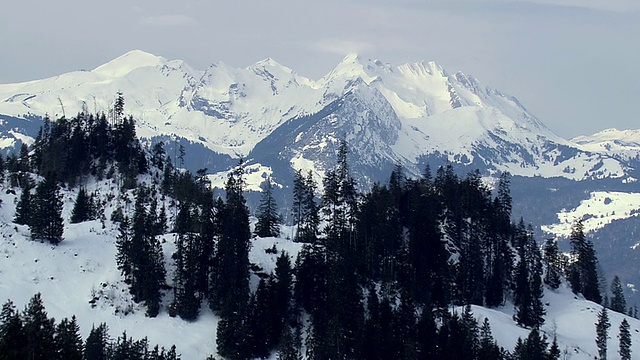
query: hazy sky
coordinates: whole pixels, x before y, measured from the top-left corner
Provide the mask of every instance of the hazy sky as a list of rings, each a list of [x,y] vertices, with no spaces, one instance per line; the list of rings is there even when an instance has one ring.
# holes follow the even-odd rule
[[[328,72],[347,54],[352,52],[393,64],[429,60],[438,61],[450,74],[460,70],[476,77],[484,84],[515,96],[535,115],[561,136],[568,137],[595,132],[610,127],[639,129],[638,100],[640,91],[640,1],[634,0],[363,0],[326,0],[311,2],[304,0],[136,0],[86,1],[74,0],[42,1],[24,0],[3,4],[0,16],[0,83],[17,82],[47,77],[79,69],[91,69],[133,49],[141,49],[169,59],[182,59],[197,69],[204,69],[211,63],[220,60],[236,67],[244,67],[269,56],[305,76],[316,79]]]

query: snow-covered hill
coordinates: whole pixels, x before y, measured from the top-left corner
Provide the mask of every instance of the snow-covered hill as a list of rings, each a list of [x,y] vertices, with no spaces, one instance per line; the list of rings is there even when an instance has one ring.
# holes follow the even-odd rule
[[[589,136],[579,136],[572,139],[571,141],[579,145],[582,150],[600,153],[606,153],[617,156],[624,159],[640,159],[640,130],[627,130],[607,129]]]
[[[248,157],[268,168],[276,163],[297,169],[310,168],[319,173],[332,166],[336,140],[345,139],[351,144],[354,167],[364,173],[371,169],[386,169],[398,162],[417,175],[425,161],[430,157],[493,171],[507,170],[515,174],[546,177],[561,176],[573,179],[623,177],[630,171],[624,160],[602,151],[594,152],[558,137],[530,113],[514,98],[482,85],[477,79],[459,72],[451,75],[435,62],[421,62],[396,66],[350,54],[325,76],[317,80],[308,79],[269,58],[240,70],[218,62],[203,71],[195,70],[180,60],[168,60],[136,49],[90,71],[78,71],[32,82],[0,85],[0,114],[16,117],[75,115],[78,111],[108,112],[118,91],[125,93],[125,110],[136,118],[139,136],[149,139],[163,135],[186,139],[193,143],[200,144],[214,153],[232,157]],[[8,145],[16,137],[4,130]]]
[[[108,202],[105,208],[105,219],[76,224],[65,223],[64,240],[57,246],[30,241],[28,228],[11,223],[15,212],[14,204],[19,196],[3,190],[0,195],[3,205],[0,210],[0,300],[12,299],[19,309],[25,306],[32,294],[41,292],[49,315],[57,320],[76,314],[84,339],[93,325],[106,322],[113,337],[118,336],[124,331],[135,338],[149,337],[150,343],[168,347],[175,343],[183,359],[203,359],[210,354],[215,354],[215,334],[218,319],[204,304],[198,321],[192,322],[170,317],[164,309],[156,319],[144,317],[144,309],[132,301],[115,263],[115,241],[117,230],[108,219],[116,204]],[[557,292],[547,291],[544,299],[547,316],[542,330],[550,340],[556,335],[561,349],[568,354],[568,359],[580,360],[593,359],[597,351],[594,339],[596,316],[600,306],[576,296],[563,286]],[[480,322],[488,317],[495,338],[500,346],[512,351],[518,337],[526,338],[530,330],[517,326],[513,320],[513,306],[508,304],[500,308],[492,309],[475,306],[471,309]],[[275,268],[275,260],[278,254],[268,254],[265,250],[274,247],[295,257],[301,246],[284,238],[258,238],[252,241],[250,260],[269,272]],[[611,326],[609,345],[609,357],[616,358],[618,345],[617,328],[624,317],[631,325],[633,354],[640,354],[640,321],[615,313],[610,313]],[[99,193],[101,197],[108,198],[117,192],[111,182],[88,183],[87,191]],[[172,265],[171,253],[175,250],[173,235],[163,236],[163,247],[170,280]],[[64,194],[64,216],[68,219],[76,193],[66,190]],[[284,236],[291,234],[291,228],[282,228]],[[252,285],[255,289],[259,278],[252,276]],[[165,309],[170,297],[168,294],[165,298]]]

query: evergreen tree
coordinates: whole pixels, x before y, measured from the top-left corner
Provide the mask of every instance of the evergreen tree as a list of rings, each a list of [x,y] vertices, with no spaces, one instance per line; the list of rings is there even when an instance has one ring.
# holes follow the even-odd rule
[[[561,278],[562,268],[560,254],[559,249],[557,243],[554,239],[547,239],[544,246],[544,259],[546,267],[544,282],[552,289],[558,289],[561,283]]]
[[[598,350],[599,360],[606,360],[607,356],[607,351],[608,331],[611,325],[608,315],[607,309],[603,306],[601,310],[598,314],[598,320],[596,324],[596,339],[595,339]]]
[[[575,259],[569,268],[569,280],[574,293],[582,293],[586,299],[598,303],[602,303],[602,298],[599,287],[598,268],[598,262],[592,242],[587,240],[584,234],[584,226],[581,220],[573,226],[570,238],[572,253]]]
[[[624,292],[619,278],[616,274],[611,284],[611,291],[612,297],[610,301],[610,305],[609,308],[614,311],[624,314],[626,313],[626,302]]]
[[[33,182],[28,174],[26,174],[22,189],[21,195],[17,204],[16,205],[16,211],[14,221],[16,224],[25,225],[30,225],[32,218],[33,206],[31,190],[33,189]]]
[[[71,223],[78,223],[86,221],[93,219],[94,213],[93,205],[90,197],[87,193],[83,186],[81,187],[76,198],[72,212],[70,220]]]
[[[55,331],[55,326],[54,319],[49,319],[42,301],[41,294],[37,293],[32,297],[23,314],[24,327],[27,341],[26,348],[26,359],[43,360],[56,359],[56,348],[54,339]]]
[[[318,232],[319,221],[318,206],[315,199],[316,185],[310,170],[305,178],[299,169],[295,175],[293,189],[293,218],[296,229],[294,240],[300,242],[311,243],[315,242]]]
[[[71,320],[65,318],[57,325],[55,337],[54,342],[55,340],[57,359],[64,360],[83,360],[83,342],[79,332],[80,330],[74,315]]]
[[[26,358],[26,349],[28,340],[24,327],[23,322],[13,303],[9,300],[2,306],[2,310],[0,313],[0,359],[5,360],[21,360]]]
[[[618,351],[621,360],[631,360],[631,339],[630,326],[626,319],[623,319],[619,328],[619,332],[618,336],[619,342],[619,351]]]
[[[63,224],[62,213],[63,203],[58,184],[53,176],[47,176],[36,188],[36,193],[33,200],[33,209],[31,221],[31,237],[35,240],[46,241],[56,245],[64,239],[62,237],[64,228]]]
[[[109,346],[110,341],[109,338],[107,325],[105,323],[101,323],[96,329],[95,325],[91,330],[87,338],[84,349],[84,360],[109,360]]]
[[[199,235],[191,233],[185,235],[179,234],[176,245],[176,253],[172,256],[175,260],[174,285],[174,298],[170,308],[175,314],[188,321],[195,321],[198,316],[202,299],[202,295],[198,288],[198,276],[199,258],[201,250],[201,240]]]
[[[259,206],[258,206],[256,215],[257,219],[255,230],[255,234],[260,237],[276,237],[280,235],[280,230],[279,226],[281,221],[276,202],[273,196],[273,186],[270,177],[265,180],[262,186],[262,194]]]

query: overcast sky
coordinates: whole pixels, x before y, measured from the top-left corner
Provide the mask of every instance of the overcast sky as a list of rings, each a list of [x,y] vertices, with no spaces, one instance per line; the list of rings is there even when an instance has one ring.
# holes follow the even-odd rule
[[[84,1],[76,0],[42,1],[24,0],[3,4],[0,16],[0,83],[17,82],[47,77],[79,69],[91,69],[133,49],[141,49],[169,59],[182,59],[197,69],[205,69],[209,64],[220,60],[236,67],[244,67],[269,56],[305,76],[316,79],[331,70],[346,54],[356,52],[365,57],[396,64],[426,60],[435,60],[450,73],[461,71],[476,77],[484,84],[515,96],[535,115],[561,136],[568,137],[596,132],[606,128],[639,129],[638,100],[640,93],[640,1],[636,0],[355,0],[326,0],[311,2],[304,0],[138,0]]]

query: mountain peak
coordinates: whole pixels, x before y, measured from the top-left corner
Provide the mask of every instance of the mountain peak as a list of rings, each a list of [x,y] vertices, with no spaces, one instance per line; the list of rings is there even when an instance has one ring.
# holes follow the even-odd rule
[[[288,73],[292,73],[294,71],[293,70],[283,65],[282,65],[272,58],[268,57],[248,67],[248,69],[250,69],[254,70],[260,68],[258,69],[263,69],[268,67],[271,68],[275,68],[280,69]]]
[[[165,58],[140,50],[132,50],[92,70],[93,73],[97,73],[110,78],[115,78],[123,76],[138,68],[147,67],[154,67],[162,64],[166,62]]]

